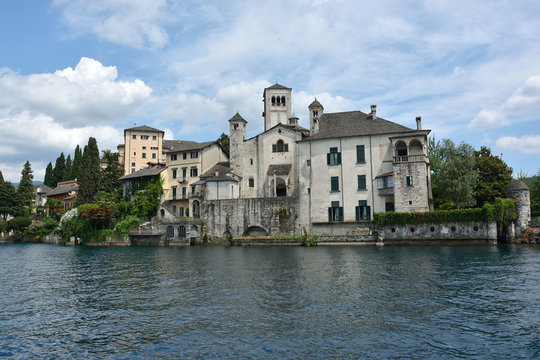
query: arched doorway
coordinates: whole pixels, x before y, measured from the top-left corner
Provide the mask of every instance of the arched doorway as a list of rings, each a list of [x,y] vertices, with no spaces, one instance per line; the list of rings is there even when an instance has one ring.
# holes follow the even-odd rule
[[[174,230],[173,226],[167,226],[166,230],[166,234],[167,238],[173,238],[174,236]]]
[[[244,233],[243,236],[268,236],[268,234],[266,230],[259,226],[251,226],[247,228]]]
[[[396,152],[396,156],[400,157],[403,156],[407,156],[408,154],[407,150],[407,146],[405,142],[401,140],[396,143],[395,148]]]
[[[178,237],[183,238],[187,237],[186,236],[186,230],[185,226],[181,225],[178,228]]]
[[[161,208],[160,213],[161,218],[163,218],[165,215],[165,211],[166,210],[162,209]]]

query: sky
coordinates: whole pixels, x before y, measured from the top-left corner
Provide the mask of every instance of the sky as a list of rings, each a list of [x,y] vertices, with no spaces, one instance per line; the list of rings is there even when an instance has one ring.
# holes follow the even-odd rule
[[[467,142],[477,149],[486,145],[518,173],[536,174],[540,169],[540,1],[460,0],[415,1],[279,0],[266,1],[112,0],[19,0],[0,2],[0,170],[7,181],[19,182],[24,162],[30,161],[36,180],[42,180],[48,162],[54,163],[61,152],[72,155],[77,143],[83,147],[91,136],[97,139],[100,150],[114,150],[123,140],[123,128],[146,125],[163,130],[167,139],[203,141],[216,140],[223,131],[228,134],[229,120],[237,111],[248,121],[248,137],[263,130],[262,90],[276,82],[293,89],[292,107],[303,127],[309,127],[308,106],[316,97],[327,112],[354,111],[370,112],[370,104],[376,104],[378,116],[415,129],[415,116],[421,116],[423,126],[437,139],[449,138],[456,143]]]

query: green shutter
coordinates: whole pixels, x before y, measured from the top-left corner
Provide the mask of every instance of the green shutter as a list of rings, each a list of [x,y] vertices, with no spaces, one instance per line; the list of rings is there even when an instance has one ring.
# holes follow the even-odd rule
[[[357,206],[355,208],[355,217],[356,221],[359,221],[360,219],[360,208],[361,207]]]
[[[357,145],[356,149],[357,153],[357,163],[365,163],[365,149],[364,145]]]
[[[327,153],[327,165],[330,165],[330,155],[331,157],[330,153]]]
[[[331,177],[331,191],[339,191],[339,177]]]
[[[343,207],[338,207],[337,210],[337,217],[338,221],[343,221]]]
[[[341,164],[341,152],[338,152],[337,155],[337,164]]]
[[[365,209],[366,207],[366,220],[371,220],[371,211],[370,206],[366,206]]]
[[[329,207],[328,210],[328,221],[331,222],[332,222],[332,207]]]
[[[358,190],[366,190],[366,176],[364,175],[358,175]]]

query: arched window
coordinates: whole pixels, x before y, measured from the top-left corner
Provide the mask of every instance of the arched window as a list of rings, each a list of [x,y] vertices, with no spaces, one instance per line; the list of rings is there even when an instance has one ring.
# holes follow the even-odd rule
[[[277,104],[279,107],[281,100],[279,96],[276,98]]]
[[[181,225],[178,228],[178,237],[185,238],[186,236],[186,230],[185,226]]]
[[[313,112],[313,117],[318,117],[318,112],[319,111],[315,110]]]
[[[275,96],[272,96],[271,101],[272,105],[274,106],[276,101]]]
[[[288,144],[285,144],[283,140],[282,141],[281,139],[277,141],[277,143],[272,145],[273,148],[272,149],[273,152],[288,152]]]
[[[284,107],[286,104],[286,100],[285,96],[282,96],[281,98],[281,102]]]
[[[177,210],[175,205],[173,205],[172,207],[172,211],[175,215],[176,214],[176,210]]]
[[[173,238],[174,236],[174,228],[172,226],[168,226],[166,229],[166,234],[167,238]]]
[[[161,209],[160,212],[161,217],[164,217],[165,215],[165,210],[163,209]]]
[[[397,142],[395,146],[396,152],[396,156],[407,156],[407,146],[404,141],[401,141],[401,140]]]

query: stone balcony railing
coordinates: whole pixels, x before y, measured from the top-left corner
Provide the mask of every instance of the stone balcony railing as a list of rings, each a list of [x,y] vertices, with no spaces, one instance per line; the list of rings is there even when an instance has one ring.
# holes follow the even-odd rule
[[[423,154],[419,154],[421,155],[414,155],[398,156],[394,156],[393,163],[402,163],[421,162],[429,162],[429,158],[425,155]]]

